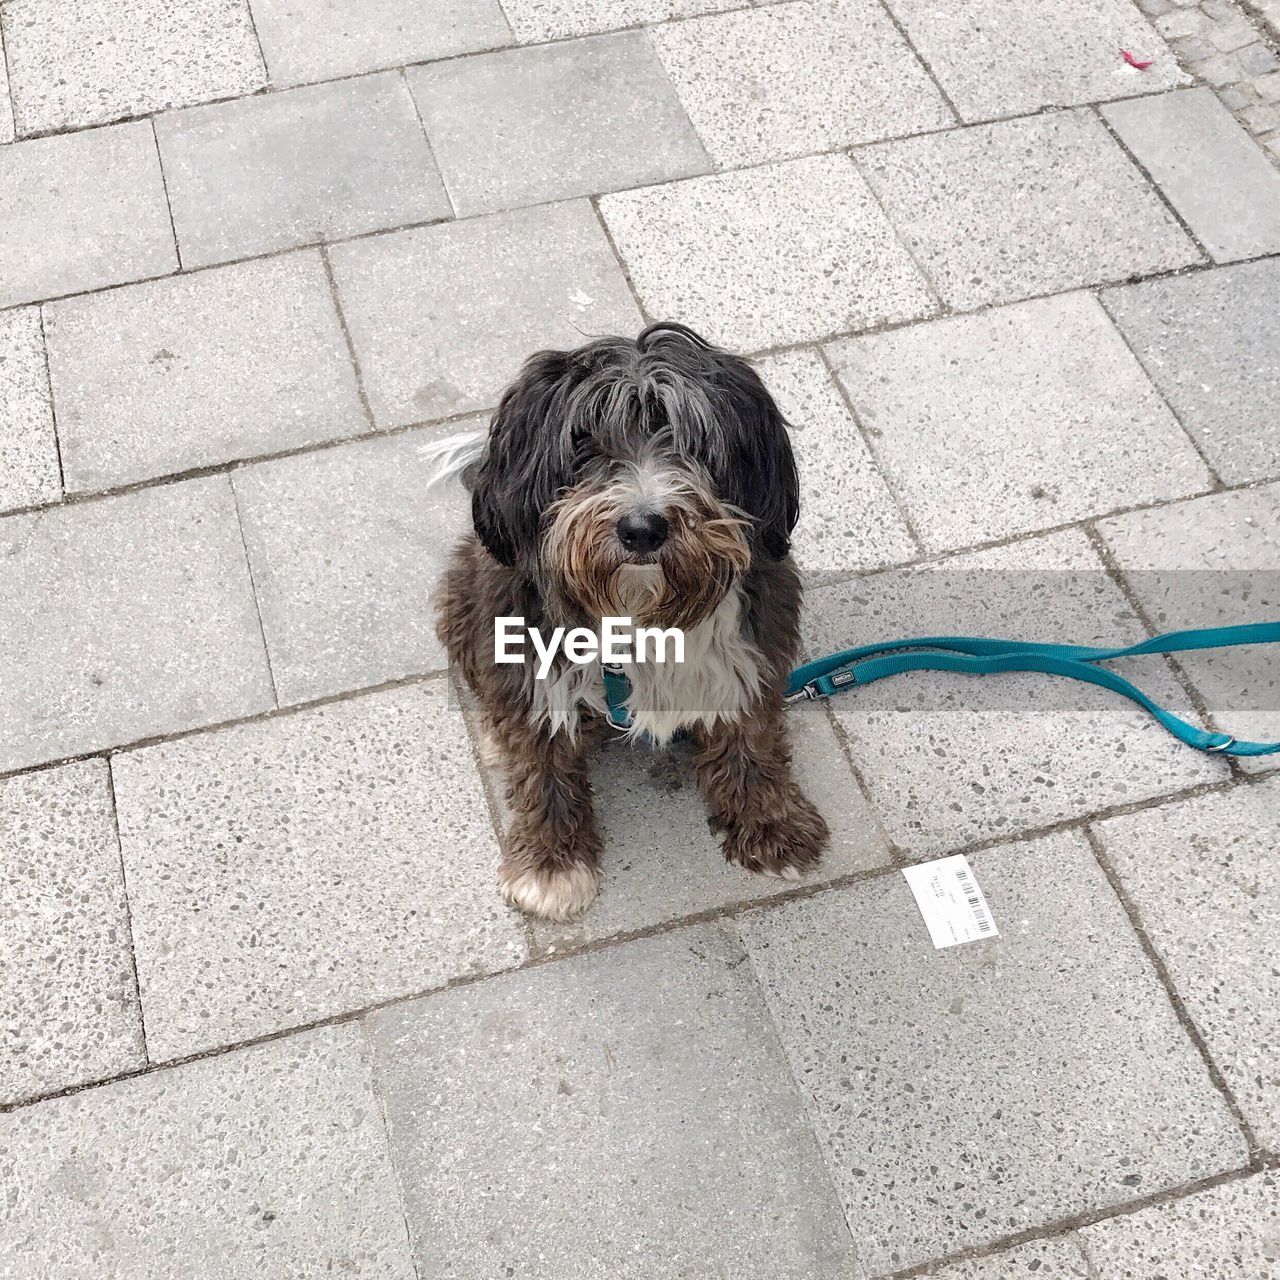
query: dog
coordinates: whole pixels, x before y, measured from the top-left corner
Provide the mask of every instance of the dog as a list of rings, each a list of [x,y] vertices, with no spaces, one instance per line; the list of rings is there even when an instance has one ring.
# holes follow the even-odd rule
[[[569,351],[547,350],[533,354],[501,397],[489,429],[457,471],[471,492],[473,529],[451,555],[437,598],[439,637],[479,703],[482,738],[506,776],[512,820],[503,845],[499,877],[505,899],[528,914],[559,921],[581,913],[598,894],[602,840],[592,801],[589,758],[608,721],[600,665],[572,663],[560,655],[542,680],[531,664],[498,664],[495,654],[495,618],[522,617],[528,626],[599,628],[602,617],[629,617],[634,624],[684,630],[684,662],[631,665],[628,734],[662,746],[680,734],[692,738],[697,782],[728,860],[752,872],[795,880],[816,866],[829,836],[826,824],[794,780],[781,696],[799,651],[800,578],[790,556],[790,536],[799,514],[799,484],[786,421],[753,367],[677,322],[651,324],[637,338],[603,337]]]

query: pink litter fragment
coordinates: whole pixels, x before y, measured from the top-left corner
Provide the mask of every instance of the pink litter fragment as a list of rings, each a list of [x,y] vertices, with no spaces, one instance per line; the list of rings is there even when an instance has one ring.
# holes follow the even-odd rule
[[[1153,64],[1153,60],[1139,60],[1133,53],[1126,49],[1121,49],[1120,51],[1126,63],[1131,66],[1139,70],[1145,70]]]

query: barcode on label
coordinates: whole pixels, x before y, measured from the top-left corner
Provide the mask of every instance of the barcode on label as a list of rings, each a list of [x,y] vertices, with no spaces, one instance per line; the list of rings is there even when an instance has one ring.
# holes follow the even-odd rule
[[[985,903],[973,880],[969,869],[966,865],[958,869],[957,880],[973,915],[974,922],[979,931],[984,934],[990,933],[994,926]]]
[[[912,891],[934,946],[940,949],[966,942],[999,937],[999,932],[982,890],[964,855],[953,856],[906,869],[903,873]]]

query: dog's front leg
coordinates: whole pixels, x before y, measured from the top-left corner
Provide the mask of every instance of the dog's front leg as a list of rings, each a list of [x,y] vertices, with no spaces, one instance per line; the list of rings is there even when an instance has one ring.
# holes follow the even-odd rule
[[[759,704],[742,719],[698,729],[695,763],[699,788],[710,810],[713,827],[722,834],[725,858],[749,871],[795,880],[816,866],[830,834],[825,821],[801,791],[792,774],[790,753],[781,706]]]
[[[535,731],[517,718],[492,722],[492,730],[509,780],[508,797],[513,815],[505,840],[499,874],[504,897],[523,911],[551,920],[564,920],[581,912],[594,900],[598,889],[601,840],[592,802],[587,756],[590,735],[580,734],[572,740],[563,733],[548,734]]]

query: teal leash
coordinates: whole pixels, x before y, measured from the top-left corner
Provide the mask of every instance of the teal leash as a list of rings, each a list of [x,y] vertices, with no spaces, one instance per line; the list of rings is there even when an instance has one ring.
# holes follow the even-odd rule
[[[1209,732],[1174,715],[1125,678],[1097,664],[1118,658],[1222,648],[1251,644],[1280,643],[1280,621],[1165,633],[1128,647],[1110,648],[1033,643],[991,638],[954,636],[930,637],[877,644],[850,649],[805,663],[792,673],[784,699],[788,705],[804,699],[820,699],[908,671],[939,671],[983,675],[1011,672],[1039,672],[1083,681],[1111,689],[1144,708],[1180,741],[1206,753],[1239,756],[1260,756],[1280,752],[1280,742],[1244,742],[1229,734]]]
[[[1039,672],[1083,681],[1113,690],[1145,709],[1181,742],[1207,753],[1257,757],[1280,751],[1280,742],[1245,742],[1225,733],[1211,733],[1174,715],[1125,678],[1097,664],[1126,657],[1231,647],[1249,644],[1280,643],[1280,621],[1165,633],[1129,647],[1112,648],[1046,644],[980,637],[944,636],[894,641],[849,649],[803,664],[792,673],[783,701],[789,705],[805,699],[821,699],[909,671],[937,671],[984,675],[1012,672]],[[609,725],[623,733],[631,730],[632,718],[627,705],[632,687],[623,667],[605,665],[602,669]]]

